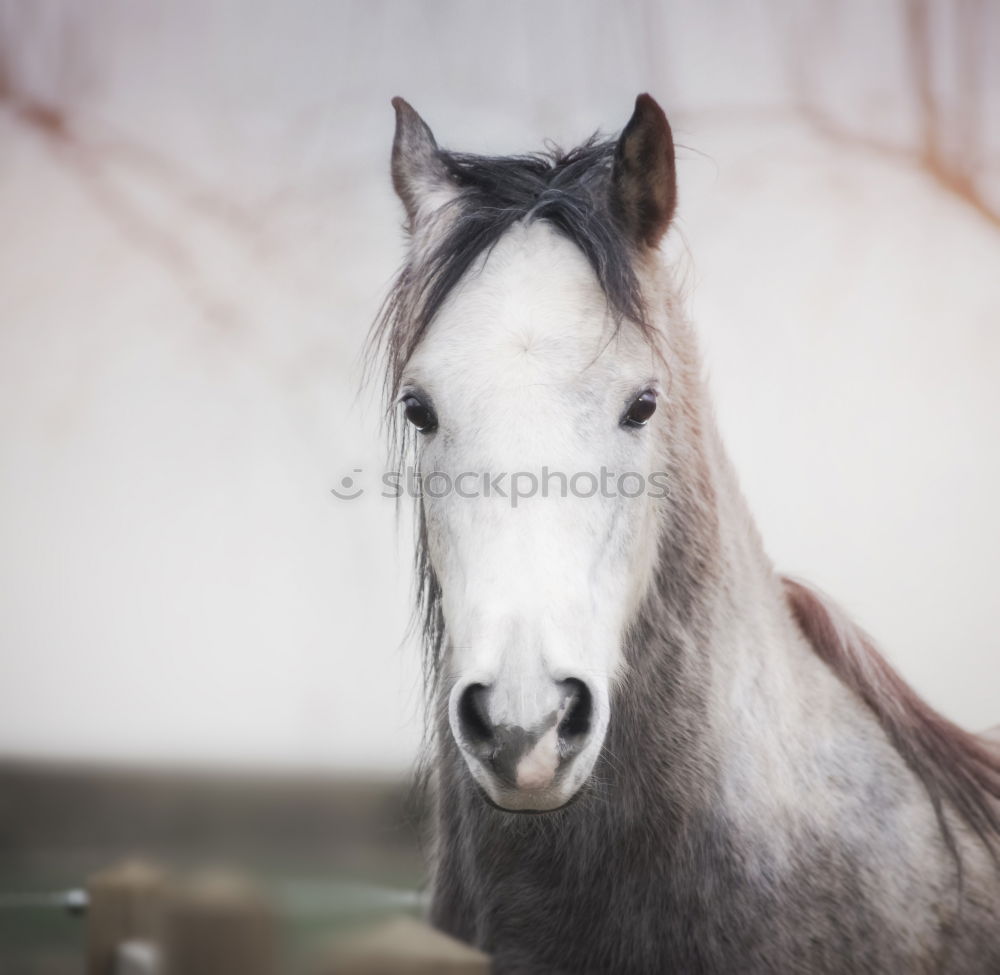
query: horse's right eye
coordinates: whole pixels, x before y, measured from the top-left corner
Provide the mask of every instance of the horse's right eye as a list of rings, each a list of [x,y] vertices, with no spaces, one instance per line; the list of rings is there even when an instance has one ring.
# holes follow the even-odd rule
[[[415,427],[420,433],[431,433],[437,428],[437,419],[433,409],[416,395],[411,394],[401,399],[407,421]]]

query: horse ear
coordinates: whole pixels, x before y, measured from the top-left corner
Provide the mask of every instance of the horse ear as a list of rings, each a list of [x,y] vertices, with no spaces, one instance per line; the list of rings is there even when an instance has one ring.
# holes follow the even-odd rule
[[[676,206],[676,181],[674,148],[671,130],[665,114],[656,101],[649,94],[640,94],[636,100],[634,112],[617,143],[611,177],[610,193],[612,209],[634,242],[651,248],[656,247],[668,227]]]
[[[454,196],[454,189],[431,130],[415,110],[403,98],[396,97],[391,100],[397,116],[391,163],[392,180],[396,192],[406,208],[409,228],[412,232],[421,220]]]

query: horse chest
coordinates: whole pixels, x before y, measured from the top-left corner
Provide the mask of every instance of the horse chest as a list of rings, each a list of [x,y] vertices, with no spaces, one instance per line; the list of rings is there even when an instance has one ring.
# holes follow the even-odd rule
[[[707,972],[772,973],[778,971],[851,972],[939,971],[934,950],[903,937],[888,923],[863,876],[831,851],[813,850],[810,858],[803,856],[792,872],[784,872],[736,846],[734,837],[711,825],[673,839],[621,828],[553,830],[541,822],[499,830],[481,821],[477,827],[462,826],[463,843],[441,862],[435,907],[435,923],[492,953],[498,972],[615,973]]]

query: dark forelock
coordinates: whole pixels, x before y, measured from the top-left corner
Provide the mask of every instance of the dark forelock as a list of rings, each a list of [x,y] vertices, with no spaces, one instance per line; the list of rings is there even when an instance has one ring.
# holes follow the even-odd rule
[[[567,153],[555,147],[545,152],[518,156],[490,157],[439,150],[439,156],[459,194],[446,205],[454,210],[441,239],[422,258],[414,254],[400,273],[382,309],[373,334],[374,343],[387,357],[386,391],[390,396],[397,390],[405,365],[449,294],[481,255],[488,253],[508,229],[519,222],[544,220],[584,253],[604,293],[610,310],[618,321],[629,320],[649,330],[639,283],[634,267],[635,250],[609,203],[609,180],[616,143],[594,138]]]

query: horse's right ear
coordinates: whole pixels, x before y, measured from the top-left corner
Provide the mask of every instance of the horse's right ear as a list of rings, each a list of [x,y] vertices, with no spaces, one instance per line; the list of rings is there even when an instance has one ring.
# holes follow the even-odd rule
[[[656,247],[668,227],[676,206],[675,154],[671,130],[665,114],[657,102],[649,94],[640,94],[636,100],[634,112],[617,143],[611,177],[610,193],[612,209],[634,243],[652,248]]]
[[[441,205],[454,197],[455,191],[431,130],[415,110],[402,98],[396,97],[391,100],[396,113],[396,127],[392,151],[391,170],[394,189],[406,208],[409,230],[413,232],[421,221]]]

